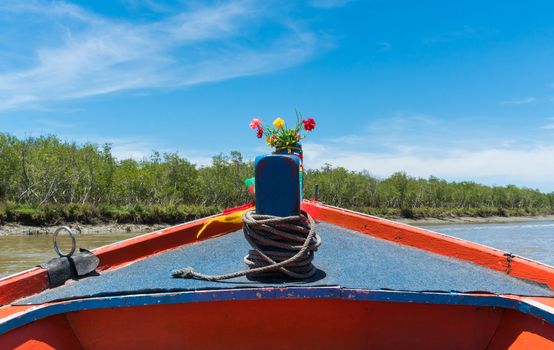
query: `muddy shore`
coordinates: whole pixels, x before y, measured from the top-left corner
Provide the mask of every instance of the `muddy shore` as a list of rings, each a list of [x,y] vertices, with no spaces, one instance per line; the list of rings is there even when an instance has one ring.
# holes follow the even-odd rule
[[[459,217],[437,218],[424,218],[418,219],[396,218],[392,218],[392,220],[412,225],[425,226],[425,225],[460,224],[484,224],[505,223],[509,223],[533,221],[547,221],[554,220],[554,215],[541,215],[539,216],[522,216],[504,217],[500,216],[484,217]]]
[[[77,234],[102,234],[125,233],[145,233],[154,231],[171,226],[162,224],[154,225],[126,224],[106,223],[92,225],[76,224],[68,224]],[[30,226],[18,224],[6,224],[4,225],[0,225],[0,236],[9,235],[44,235],[53,234],[56,229],[62,225],[45,227],[35,226]]]

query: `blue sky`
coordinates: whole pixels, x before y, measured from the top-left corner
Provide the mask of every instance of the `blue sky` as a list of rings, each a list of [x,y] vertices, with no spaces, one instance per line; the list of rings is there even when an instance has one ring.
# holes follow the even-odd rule
[[[293,123],[295,108],[318,121],[317,129],[305,140],[306,166],[315,168],[327,163],[386,177],[397,170],[424,177],[432,175],[452,180],[471,180],[487,184],[515,184],[554,192],[554,11],[554,2],[548,1],[372,1],[324,0],[302,1],[138,1],[130,0],[57,2],[4,0],[0,2],[0,131],[22,136],[57,135],[68,141],[101,143],[110,142],[118,158],[146,158],[152,150],[176,152],[200,164],[208,164],[212,155],[237,149],[250,158],[268,150],[246,126],[252,117],[260,117],[269,124],[278,115]]]

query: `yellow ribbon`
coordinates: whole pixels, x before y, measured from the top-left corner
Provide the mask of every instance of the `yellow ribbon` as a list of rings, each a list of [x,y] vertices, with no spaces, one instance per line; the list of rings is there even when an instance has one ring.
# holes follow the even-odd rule
[[[242,215],[245,211],[250,210],[252,209],[250,208],[243,210],[234,212],[229,214],[220,216],[210,219],[205,222],[203,226],[198,232],[196,238],[199,238],[200,236],[209,225],[215,222],[225,223],[232,224],[241,224],[242,222]]]

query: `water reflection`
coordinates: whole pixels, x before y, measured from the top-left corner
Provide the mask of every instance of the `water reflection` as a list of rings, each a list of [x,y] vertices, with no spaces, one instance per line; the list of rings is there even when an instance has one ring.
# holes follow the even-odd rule
[[[452,225],[424,226],[424,228],[456,237],[493,247],[510,252],[513,254],[522,256],[554,266],[554,221],[535,221],[531,222],[510,223],[502,224],[470,224]]]
[[[35,266],[45,262],[57,256],[52,247],[52,235],[11,235],[9,236],[0,236],[0,277],[24,270]],[[77,236],[78,247],[89,249],[95,248],[139,235],[138,233],[111,233],[107,234],[82,234]],[[60,234],[59,241],[59,245],[63,252],[69,252],[71,244],[69,238]]]

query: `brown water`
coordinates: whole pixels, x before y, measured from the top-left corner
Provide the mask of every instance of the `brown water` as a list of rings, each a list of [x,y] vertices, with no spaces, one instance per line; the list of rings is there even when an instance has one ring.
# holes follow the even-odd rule
[[[0,277],[24,270],[46,262],[57,255],[54,251],[52,245],[52,235],[9,235],[7,236],[0,236]],[[118,241],[123,240],[139,235],[139,233],[111,233],[107,234],[85,234],[77,235],[77,247],[91,249],[99,247]],[[68,252],[71,246],[70,238],[65,235],[60,234],[58,242],[62,252]]]

